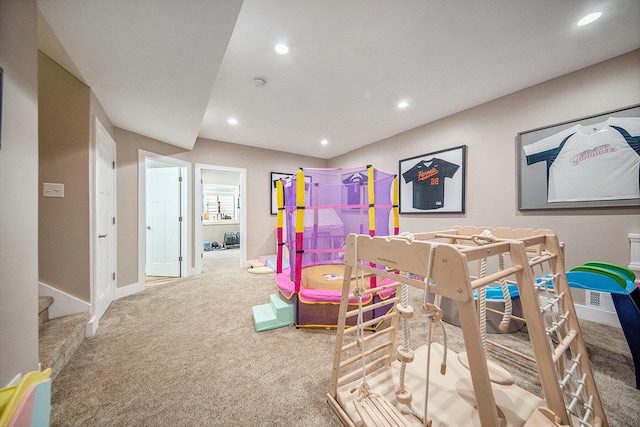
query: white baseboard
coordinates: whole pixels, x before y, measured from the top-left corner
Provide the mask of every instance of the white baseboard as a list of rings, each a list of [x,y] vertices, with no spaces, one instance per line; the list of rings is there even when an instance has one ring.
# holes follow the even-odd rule
[[[10,387],[18,385],[22,377],[22,374],[17,374],[15,378],[8,383],[5,387]]]
[[[145,287],[144,283],[140,284],[141,283],[135,283],[133,284],[116,288],[114,297],[116,300],[124,297],[138,293],[144,291]]]
[[[640,279],[640,233],[629,233],[628,236],[630,243],[630,263],[627,267],[631,270],[636,274],[636,279]]]
[[[86,338],[90,338],[94,336],[98,328],[98,321],[95,316],[92,316],[87,323],[86,327],[85,328],[85,336]]]
[[[49,317],[52,319],[72,314],[84,312],[90,312],[91,308],[89,303],[50,286],[44,283],[40,282],[38,284],[38,294],[41,296],[50,296],[54,298],[54,303],[49,308]]]
[[[595,308],[583,305],[575,304],[576,314],[579,317],[577,318],[586,320],[619,328],[622,328],[620,323],[616,311],[612,312],[607,310],[602,310]]]

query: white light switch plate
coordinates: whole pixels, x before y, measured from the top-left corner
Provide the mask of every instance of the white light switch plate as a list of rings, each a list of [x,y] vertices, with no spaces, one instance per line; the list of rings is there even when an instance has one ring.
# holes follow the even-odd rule
[[[43,183],[43,197],[64,197],[64,184],[52,183]]]

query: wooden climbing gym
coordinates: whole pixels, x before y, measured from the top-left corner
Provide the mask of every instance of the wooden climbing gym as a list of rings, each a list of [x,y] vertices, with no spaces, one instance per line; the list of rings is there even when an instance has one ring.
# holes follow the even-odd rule
[[[563,246],[551,230],[469,227],[454,227],[448,230],[382,237],[352,234],[347,239],[344,278],[358,277],[358,285],[350,292],[350,280],[344,280],[338,323],[328,402],[345,425],[350,426],[575,426],[608,426],[576,315],[565,272]],[[505,330],[512,321],[527,325],[529,354],[499,344],[488,338],[485,327],[487,312],[496,312],[496,308],[488,308],[485,299],[486,287],[502,286],[508,303],[507,285],[517,285],[522,313],[512,314],[510,304],[505,303],[500,328]],[[488,346],[510,358],[518,358],[537,369],[542,392],[539,396],[516,386],[512,374],[488,357]],[[365,285],[375,275],[379,284],[390,278],[393,282],[382,286],[396,289],[393,311],[372,318],[366,314],[375,310],[375,305],[349,306],[348,298],[366,299],[367,293],[377,291]],[[441,303],[444,298],[453,302],[457,309],[466,351],[457,354],[447,348]],[[411,330],[417,326],[426,330],[426,340],[411,342]],[[408,291],[420,292],[421,306],[410,306]],[[380,325],[374,333],[370,330],[372,325]]]

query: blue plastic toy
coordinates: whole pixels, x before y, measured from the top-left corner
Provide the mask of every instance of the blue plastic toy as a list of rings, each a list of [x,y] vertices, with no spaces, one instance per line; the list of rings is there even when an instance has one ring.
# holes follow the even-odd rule
[[[630,349],[635,369],[636,389],[640,389],[640,290],[635,283],[635,274],[627,268],[615,264],[600,262],[589,262],[574,268],[566,274],[570,287],[610,293],[624,334]]]

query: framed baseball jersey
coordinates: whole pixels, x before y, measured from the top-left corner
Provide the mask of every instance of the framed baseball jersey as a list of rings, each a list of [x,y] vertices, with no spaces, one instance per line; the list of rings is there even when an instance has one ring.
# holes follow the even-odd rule
[[[640,105],[631,107],[556,125],[520,133],[516,140],[518,177],[518,209],[587,208],[596,207],[640,206]]]
[[[400,174],[399,182],[400,192],[400,213],[464,213],[464,175],[466,155],[466,145],[449,149],[401,160],[399,164]]]
[[[358,205],[367,203],[367,182],[368,178],[366,169],[358,172],[346,174],[342,176],[342,181],[344,189],[344,193],[346,194],[346,199],[345,203],[349,205]]]
[[[547,202],[635,199],[640,198],[640,117],[621,118],[609,117],[606,121],[588,125],[575,125],[565,130],[523,147],[528,165],[544,161],[547,168]]]

